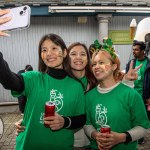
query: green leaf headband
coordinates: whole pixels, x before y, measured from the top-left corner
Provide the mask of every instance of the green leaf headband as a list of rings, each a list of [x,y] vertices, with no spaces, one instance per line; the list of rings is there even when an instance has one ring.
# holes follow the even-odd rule
[[[114,60],[116,57],[115,50],[114,49],[112,40],[108,38],[109,39],[103,39],[103,45],[99,43],[100,42],[96,39],[94,42],[94,47],[92,47],[90,51],[93,53],[96,52],[101,51],[99,50],[103,49],[109,53],[112,57]]]

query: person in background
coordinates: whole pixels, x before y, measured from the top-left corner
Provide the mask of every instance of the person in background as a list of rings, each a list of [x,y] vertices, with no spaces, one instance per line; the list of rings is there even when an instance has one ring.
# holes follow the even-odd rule
[[[78,82],[74,76],[70,74],[69,70],[65,69],[66,61],[67,48],[62,38],[55,34],[48,34],[43,36],[39,43],[39,47],[38,51],[39,61],[38,71],[29,71],[19,75],[11,71],[7,63],[3,58],[2,52],[0,55],[0,82],[4,88],[12,90],[13,96],[19,96],[23,94],[27,97],[27,101],[22,123],[21,125],[26,127],[24,132],[19,133],[16,139],[16,150],[24,150],[31,149],[42,150],[40,149],[49,150],[49,149],[56,150],[72,150],[74,142],[74,129],[82,127],[85,123],[86,119],[85,112],[85,108],[84,91],[82,86],[80,82]],[[56,108],[55,111],[55,116],[45,117],[44,116],[45,103],[48,101],[53,102]],[[44,124],[48,126],[49,127],[45,127]]]
[[[137,66],[142,64],[142,66],[138,71],[138,76],[137,80],[134,81],[134,88],[143,98],[146,108],[149,119],[150,119],[150,88],[150,61],[148,57],[146,56],[145,49],[146,47],[144,42],[138,41],[134,41],[132,46],[134,58],[132,61],[133,61],[133,68],[136,68]],[[126,68],[126,73],[129,70],[129,66],[131,62],[131,60],[130,60],[127,65]],[[143,144],[144,142],[144,138],[143,138],[139,140],[139,144]]]
[[[98,86],[93,89],[86,94],[86,113],[87,121],[84,127],[86,133],[91,139],[91,146],[93,150],[99,150],[97,149],[104,150],[108,149],[117,150],[133,150],[137,149],[137,140],[144,136],[146,133],[146,129],[150,127],[150,125],[141,96],[133,89],[120,82],[122,78],[122,74],[120,70],[120,62],[118,57],[114,51],[112,44],[111,39],[109,39],[104,41],[104,45],[99,44],[96,48],[97,53],[96,51],[93,55],[92,60],[92,69],[95,76],[99,83]],[[108,133],[100,133],[101,128],[106,125],[110,126],[112,132]],[[131,65],[129,70],[132,70]]]
[[[26,103],[27,99],[26,96],[22,95],[18,97],[18,99],[19,109],[22,115],[23,115]],[[29,71],[33,71],[33,67],[31,65],[27,65],[26,64],[25,69],[19,71],[18,74],[19,74]]]

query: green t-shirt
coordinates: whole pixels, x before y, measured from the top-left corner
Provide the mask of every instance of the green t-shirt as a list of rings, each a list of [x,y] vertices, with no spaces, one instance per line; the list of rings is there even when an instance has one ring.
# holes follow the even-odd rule
[[[138,77],[138,79],[134,81],[134,87],[137,92],[142,96],[143,91],[143,87],[144,75],[146,68],[147,63],[147,59],[146,59],[142,61],[140,61],[136,60],[136,62],[135,67],[140,66],[138,65],[142,64],[142,67],[137,71]]]
[[[93,125],[97,131],[99,131],[102,124],[103,125],[108,125],[111,127],[111,131],[118,132],[120,133],[125,132],[136,126],[141,126],[145,128],[149,128],[150,127],[150,123],[149,123],[144,105],[140,95],[133,89],[132,89],[121,83],[111,91],[107,93],[103,93],[98,92],[97,87],[92,90],[86,94],[86,109],[87,120],[86,124],[89,125]],[[128,144],[126,144],[122,143],[117,145],[110,149],[113,150],[137,150],[137,142],[132,142]],[[91,147],[94,149],[98,149],[96,143],[93,139],[91,142]]]
[[[84,90],[86,91],[88,85],[88,81],[86,76],[83,77],[79,79],[82,83],[84,86]]]
[[[44,109],[46,101],[50,101],[55,102],[56,107],[56,111],[61,115],[66,116],[74,116],[78,115],[85,114],[84,93],[83,89],[80,83],[69,77],[68,76],[63,79],[57,79],[53,78],[47,74],[42,73],[33,71],[34,72],[27,72],[23,74],[24,81],[25,85],[25,89],[23,94],[27,96],[27,102],[24,114],[22,125],[26,127],[25,131],[20,133],[16,140],[16,150],[69,150],[73,149],[74,138],[74,134],[73,130],[67,129],[62,129],[55,131],[51,131],[51,129],[44,127],[43,121]],[[12,92],[13,96],[18,96],[17,92]]]

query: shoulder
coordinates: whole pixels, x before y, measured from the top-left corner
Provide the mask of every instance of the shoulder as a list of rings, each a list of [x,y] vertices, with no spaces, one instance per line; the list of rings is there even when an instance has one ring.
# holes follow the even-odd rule
[[[130,65],[131,61],[134,61],[135,63],[136,59],[134,58],[128,61],[128,65],[129,63]]]
[[[79,86],[83,87],[82,86],[81,82],[76,80],[73,78],[69,76],[67,76],[66,82],[68,82],[66,83],[75,87],[78,86],[76,87],[81,87]]]
[[[119,91],[122,91],[123,95],[126,96],[133,97],[137,96],[140,97],[138,96],[142,97],[140,95],[135,89],[128,86],[122,83],[120,83],[119,87]]]
[[[135,91],[133,87],[132,89],[131,87],[127,85],[122,82],[119,84],[119,88],[124,89],[128,91]]]
[[[92,89],[87,92],[86,91],[86,95],[85,93],[86,97],[89,97],[95,95],[95,93],[98,93],[97,89],[97,85],[96,87]]]
[[[27,71],[27,72],[20,74],[25,78],[34,78],[41,77],[46,73],[44,73],[37,71]]]

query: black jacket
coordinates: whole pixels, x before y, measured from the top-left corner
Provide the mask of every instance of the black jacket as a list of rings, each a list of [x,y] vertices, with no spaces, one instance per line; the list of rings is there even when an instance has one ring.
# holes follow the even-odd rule
[[[148,100],[146,99],[150,98],[150,59],[148,57],[144,57],[147,59],[147,64],[146,69],[144,74],[143,89],[143,100]],[[133,60],[133,68],[135,68],[135,65],[136,59],[133,59],[129,61],[126,67],[126,74],[128,72],[131,61]]]

